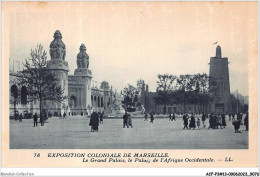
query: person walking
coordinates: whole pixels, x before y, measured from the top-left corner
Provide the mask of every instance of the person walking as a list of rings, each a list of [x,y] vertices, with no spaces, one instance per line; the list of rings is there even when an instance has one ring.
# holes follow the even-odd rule
[[[22,122],[22,116],[23,118],[22,112],[19,117],[19,122]]]
[[[174,112],[172,116],[172,121],[175,120],[176,121],[175,117],[176,119]]]
[[[169,121],[172,121],[172,117],[170,112],[169,117]]]
[[[202,113],[202,122],[204,129],[206,127],[205,124],[206,117],[204,113]]]
[[[222,120],[222,127],[226,128],[224,127],[228,126],[226,124],[226,118],[224,112],[221,116]]]
[[[125,112],[125,114],[123,116],[123,127],[124,129],[126,125],[127,127],[127,112]]]
[[[214,121],[215,117],[213,113],[211,113],[209,120],[209,125],[208,129],[213,128],[211,129],[215,129],[215,119]]]
[[[34,117],[33,115],[34,121],[34,128],[36,126],[37,128],[37,124],[38,118],[37,113],[35,113]]]
[[[146,112],[145,114],[145,118],[144,121],[148,121],[148,118],[147,120],[148,116]]]
[[[103,113],[99,112],[100,124],[103,124]]]
[[[220,125],[221,130],[222,129],[221,116],[219,113],[217,116],[216,114],[216,124],[217,130]]]
[[[197,126],[200,131],[200,118],[197,118]]]
[[[188,130],[188,115],[187,114],[183,114],[183,119],[184,125],[183,129],[187,128]]]
[[[193,128],[193,131],[196,127],[194,114],[192,113],[190,121],[189,129]]]
[[[66,115],[65,111],[63,114],[63,119],[65,119]]]
[[[99,132],[98,131],[99,121],[99,117],[97,111],[96,113],[96,109],[93,113],[93,117],[92,121],[93,131]]]
[[[153,113],[150,114],[151,118],[150,123],[153,123],[154,119]]]

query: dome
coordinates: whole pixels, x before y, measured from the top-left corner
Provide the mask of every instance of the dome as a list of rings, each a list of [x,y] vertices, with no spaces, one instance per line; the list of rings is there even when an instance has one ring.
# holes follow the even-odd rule
[[[107,81],[103,81],[101,84],[101,88],[104,89],[109,89],[109,83]]]

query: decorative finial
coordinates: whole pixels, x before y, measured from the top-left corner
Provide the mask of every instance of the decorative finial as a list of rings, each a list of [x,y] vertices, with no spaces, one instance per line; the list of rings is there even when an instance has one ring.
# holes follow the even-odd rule
[[[221,52],[221,47],[218,45],[216,49],[216,56],[217,58],[221,58],[222,57]]]
[[[66,49],[65,45],[62,41],[61,38],[62,40],[62,35],[60,31],[58,30],[56,30],[53,36],[54,38],[55,39],[51,42],[50,47],[50,53],[51,59],[56,59],[65,60],[66,54]]]
[[[84,44],[81,44],[81,45],[79,49],[80,51],[77,56],[77,64],[78,68],[84,68],[88,69],[89,63],[89,57],[87,53],[86,52],[86,48]]]

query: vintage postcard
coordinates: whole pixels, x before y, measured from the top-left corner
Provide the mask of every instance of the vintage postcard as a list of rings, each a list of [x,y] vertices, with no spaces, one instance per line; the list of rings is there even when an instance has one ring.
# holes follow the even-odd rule
[[[107,2],[67,2],[2,2],[2,91],[1,95],[2,139],[2,167],[258,167],[258,1],[222,2]]]

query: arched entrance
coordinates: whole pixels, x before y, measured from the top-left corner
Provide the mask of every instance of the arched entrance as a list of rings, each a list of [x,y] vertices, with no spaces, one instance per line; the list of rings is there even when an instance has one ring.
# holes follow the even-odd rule
[[[26,105],[27,103],[27,89],[24,85],[21,89],[21,104]]]
[[[75,96],[71,96],[69,100],[69,107],[72,108],[76,108],[77,104],[77,100]]]

